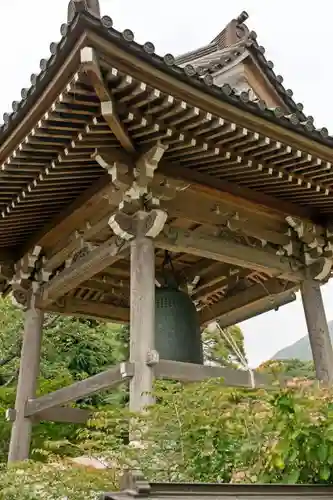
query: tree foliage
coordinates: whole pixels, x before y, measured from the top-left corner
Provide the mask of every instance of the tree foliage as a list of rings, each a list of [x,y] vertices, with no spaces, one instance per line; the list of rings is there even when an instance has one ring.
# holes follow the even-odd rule
[[[129,415],[126,405],[126,388],[85,399],[77,403],[82,406],[95,408],[95,417],[87,427],[43,422],[34,426],[32,448],[35,461],[5,470],[4,465],[7,454],[10,426],[5,420],[5,410],[14,405],[16,384],[23,326],[21,313],[7,301],[0,301],[0,464],[2,461],[0,500],[52,499],[65,498],[69,500],[96,499],[100,491],[117,488],[120,469],[129,468],[140,468],[149,480],[170,481],[248,482],[333,484],[333,391],[319,387],[310,379],[314,377],[312,364],[293,360],[268,362],[258,367],[261,372],[301,377],[283,388],[277,387],[272,390],[235,390],[225,387],[222,380],[210,380],[199,384],[157,383],[156,388],[157,403],[143,415]],[[88,320],[76,319],[47,315],[45,323],[39,394],[43,394],[104,370],[111,365],[128,357],[129,329]],[[205,331],[203,337],[206,361],[223,366],[238,367],[244,363],[245,353],[242,332],[237,326],[223,331],[211,328]],[[84,454],[94,456],[111,465],[104,471],[74,466],[71,457]],[[128,446],[124,440],[130,421],[133,430],[139,433],[140,447]]]
[[[222,329],[218,324],[214,324],[210,327],[205,329],[202,336],[205,359],[207,362],[222,366],[237,368],[243,365],[243,360],[246,361],[246,357],[244,345],[244,338],[241,328],[237,325]]]

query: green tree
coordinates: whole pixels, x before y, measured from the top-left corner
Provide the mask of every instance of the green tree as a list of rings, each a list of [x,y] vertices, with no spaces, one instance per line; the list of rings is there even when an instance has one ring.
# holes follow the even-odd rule
[[[263,363],[257,368],[258,372],[270,374],[275,375],[282,375],[289,378],[307,378],[311,380],[315,379],[315,374],[314,365],[312,361],[302,361],[298,359],[288,359],[286,360],[270,360]]]
[[[221,328],[218,324],[213,324],[204,330],[202,338],[203,338],[203,344],[205,361],[213,363],[222,366],[238,368],[246,363],[246,358],[243,333],[240,327],[237,325],[225,328]]]

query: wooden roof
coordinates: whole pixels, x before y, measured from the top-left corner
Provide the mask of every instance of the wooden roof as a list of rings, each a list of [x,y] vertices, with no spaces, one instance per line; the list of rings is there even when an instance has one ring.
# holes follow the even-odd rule
[[[41,61],[41,73],[31,77],[32,88],[22,90],[22,100],[14,103],[12,113],[4,115],[4,124],[0,130],[1,191],[0,196],[0,247],[17,260],[37,245],[42,248],[46,272],[53,278],[45,287],[44,306],[52,310],[106,317],[121,321],[128,321],[129,263],[125,254],[110,261],[109,246],[114,237],[107,220],[119,202],[117,192],[95,155],[96,150],[111,155],[136,154],[160,140],[168,146],[158,170],[154,188],[163,192],[162,205],[169,213],[168,230],[177,232],[178,247],[166,235],[157,241],[157,276],[162,264],[165,250],[171,251],[179,280],[189,285],[199,274],[201,285],[193,287],[192,295],[200,311],[202,324],[227,312],[225,304],[232,309],[243,306],[245,317],[255,311],[263,311],[291,300],[295,284],[282,282],[289,270],[289,264],[278,257],[289,243],[287,214],[314,220],[330,216],[333,211],[331,156],[333,141],[325,129],[315,130],[312,119],[306,119],[299,109],[287,114],[281,108],[269,109],[263,101],[251,102],[247,92],[236,93],[228,84],[217,88],[210,73],[203,74],[188,63],[181,69],[172,55],[158,56],[151,41],[139,46],[135,41],[133,33],[128,29],[121,33],[115,30],[109,17],[97,18],[87,12],[78,1],[78,10],[70,23],[62,26],[60,43],[51,43],[51,57]],[[95,86],[84,68],[81,50],[87,46],[97,54],[101,80]],[[113,131],[101,113],[101,92],[111,96],[117,106],[117,124]],[[81,257],[87,250],[86,277],[65,266]],[[223,260],[213,249],[221,232],[229,239]],[[197,232],[206,250],[198,256],[191,246],[191,238]],[[168,185],[179,194],[172,201],[164,194]],[[8,290],[8,279],[3,271],[3,290]],[[258,265],[265,252],[270,263]],[[100,254],[105,246],[108,252],[101,261]],[[277,300],[267,301],[267,295],[275,295]],[[242,248],[253,248],[245,257]],[[74,278],[70,286],[68,276],[71,272]]]
[[[209,74],[215,79],[220,75],[227,75],[235,66],[244,64],[250,67],[255,66],[259,71],[263,80],[270,86],[274,93],[266,92],[262,92],[262,86],[258,85],[259,100],[269,99],[268,105],[276,103],[274,107],[281,106],[283,110],[286,114],[296,113],[300,121],[306,121],[307,117],[303,112],[303,104],[294,102],[293,95],[293,91],[284,87],[283,82],[283,77],[274,73],[274,63],[265,57],[265,48],[259,45],[256,32],[250,31],[244,22],[248,19],[248,15],[244,10],[238,17],[230,21],[225,27],[209,44],[177,57],[176,64],[183,66],[189,63],[193,65],[197,73],[202,75]],[[246,75],[248,80],[250,75]]]

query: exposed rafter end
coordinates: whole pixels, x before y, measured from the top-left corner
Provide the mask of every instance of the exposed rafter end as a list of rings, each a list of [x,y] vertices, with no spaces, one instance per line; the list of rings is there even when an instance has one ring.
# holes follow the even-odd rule
[[[94,89],[101,103],[101,113],[113,133],[125,150],[130,152],[134,152],[135,148],[131,139],[124,126],[118,116],[115,102],[112,95],[109,90],[107,84],[104,79],[100,66],[98,57],[92,47],[85,47],[81,49],[80,56],[83,71],[87,74]]]

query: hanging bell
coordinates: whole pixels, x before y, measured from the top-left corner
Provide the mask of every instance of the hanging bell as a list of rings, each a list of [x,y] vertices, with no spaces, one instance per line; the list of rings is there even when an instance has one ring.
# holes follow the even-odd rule
[[[156,288],[155,295],[155,346],[161,359],[200,364],[203,364],[203,352],[200,327],[197,314],[196,308],[188,294],[180,290],[174,285],[167,285],[160,288]]]

